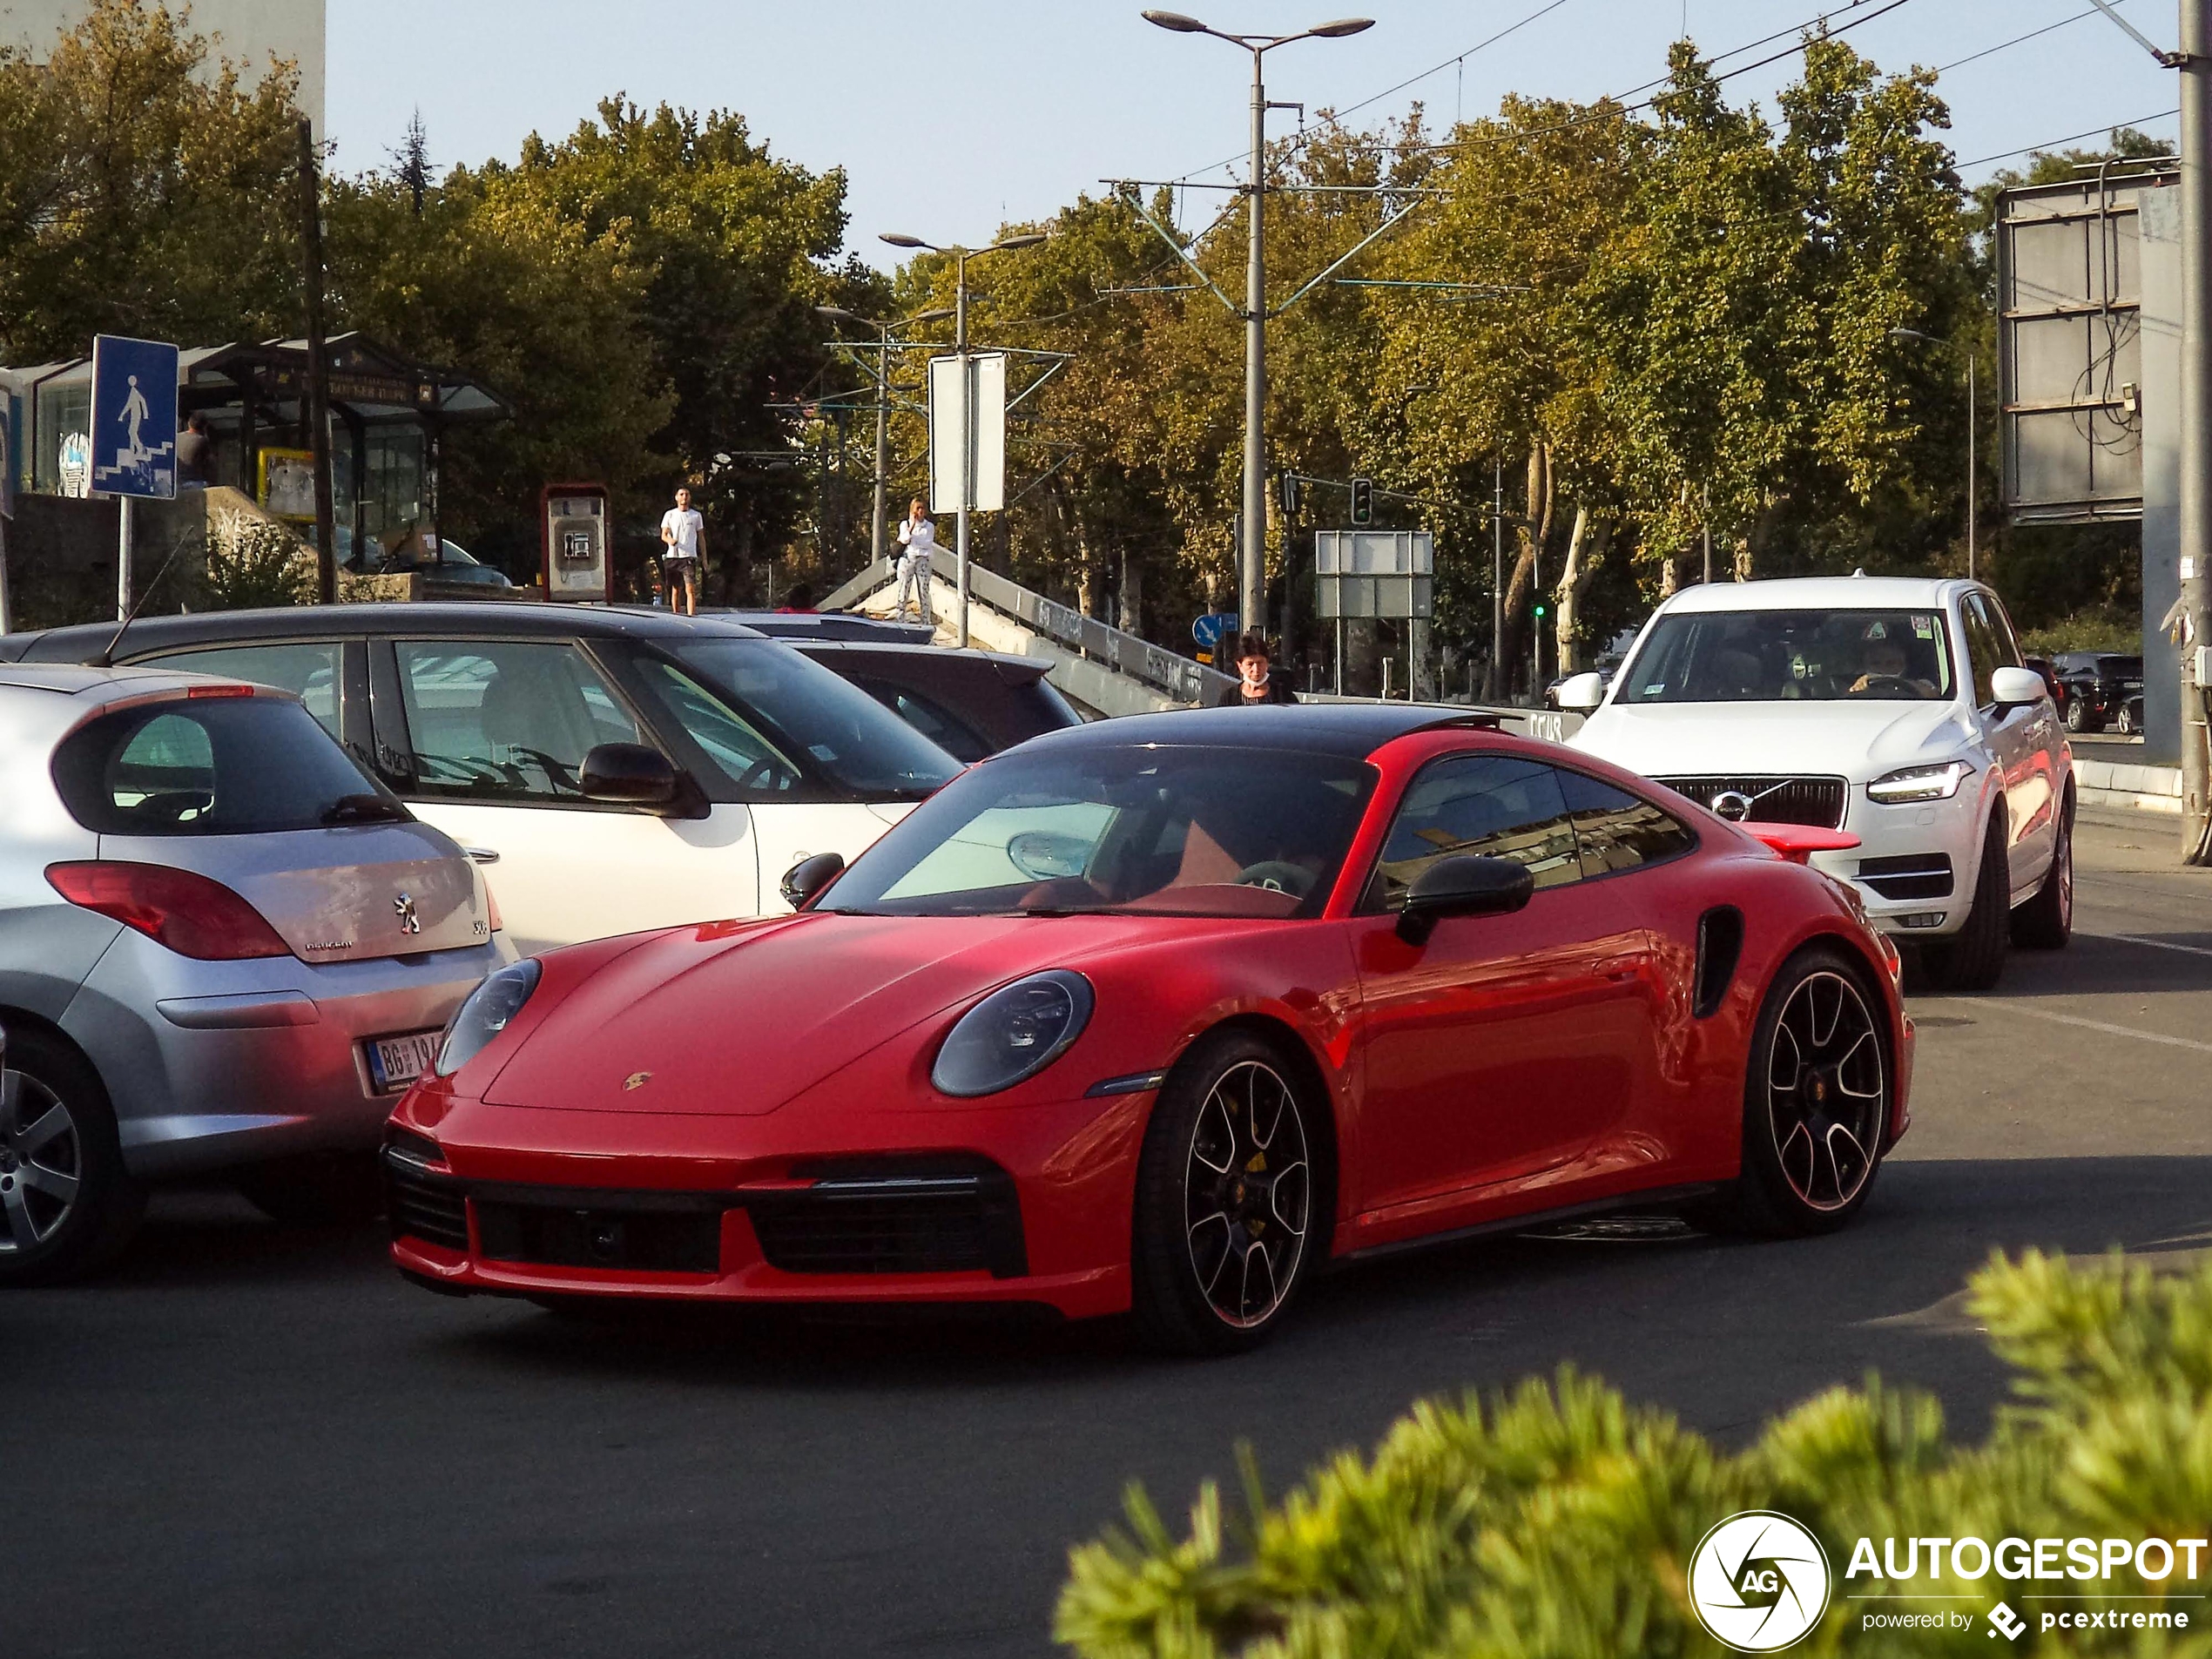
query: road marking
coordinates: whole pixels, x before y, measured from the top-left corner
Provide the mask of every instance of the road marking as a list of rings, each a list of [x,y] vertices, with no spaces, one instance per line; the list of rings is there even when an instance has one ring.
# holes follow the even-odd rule
[[[2128,1037],[2212,1055],[2212,1043],[2168,1035],[2113,1023],[2035,1008],[2017,1007],[2000,1000],[1973,1002],[1974,1008],[2005,1012],[2029,1018],[2040,1019],[2116,1036]]]
[[[2080,936],[2108,941],[2127,942],[2159,949],[2204,957],[2212,957],[2212,948],[2181,944],[2161,940],[2135,935],[2103,935],[2093,934],[2085,934]]]

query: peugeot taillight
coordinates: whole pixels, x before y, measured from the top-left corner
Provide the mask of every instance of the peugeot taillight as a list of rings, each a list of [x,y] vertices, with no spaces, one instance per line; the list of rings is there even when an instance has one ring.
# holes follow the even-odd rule
[[[179,954],[203,960],[231,960],[288,955],[290,950],[266,919],[244,899],[224,885],[195,873],[168,867],[123,861],[77,861],[51,864],[44,873],[51,885],[68,901],[110,917]]]

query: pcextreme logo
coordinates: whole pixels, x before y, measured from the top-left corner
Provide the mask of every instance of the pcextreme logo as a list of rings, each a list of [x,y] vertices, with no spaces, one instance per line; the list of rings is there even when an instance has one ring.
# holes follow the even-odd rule
[[[1771,1653],[1791,1647],[1811,1630],[1827,1608],[1831,1590],[1831,1571],[1823,1547],[1811,1532],[1791,1518],[1775,1512],[1748,1511],[1728,1517],[1707,1533],[1691,1558],[1688,1583],[1690,1602],[1703,1627],[1717,1641],[1742,1653]]]

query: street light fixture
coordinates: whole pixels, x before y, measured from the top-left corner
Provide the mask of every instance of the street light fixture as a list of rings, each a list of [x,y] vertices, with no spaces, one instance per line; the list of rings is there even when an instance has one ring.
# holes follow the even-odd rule
[[[1217,30],[1196,18],[1172,11],[1149,10],[1141,14],[1148,22],[1174,33],[1209,35],[1251,51],[1253,69],[1251,102],[1251,179],[1245,190],[1250,200],[1247,281],[1244,317],[1246,327],[1246,397],[1243,489],[1243,545],[1239,550],[1241,627],[1251,631],[1264,629],[1265,499],[1264,410],[1265,281],[1264,244],[1266,98],[1263,73],[1264,54],[1278,46],[1308,38],[1337,39],[1357,34],[1372,26],[1372,18],[1343,18],[1288,35],[1245,35]]]
[[[1977,397],[1977,354],[1970,345],[1966,349],[1967,368],[1968,415],[1966,516],[1969,579],[1974,579],[1977,572],[1977,511],[1976,502],[1978,466],[1977,448],[1978,403]],[[1892,339],[1912,339],[1938,347],[1950,343],[1916,329],[1897,327],[1887,331]]]
[[[968,385],[966,271],[968,260],[991,253],[1032,247],[1049,239],[1043,233],[1019,233],[980,248],[935,245],[906,233],[882,233],[880,240],[900,248],[949,253],[954,257],[956,270],[955,303],[951,313],[955,321],[955,354],[961,364],[962,387]],[[956,518],[957,608],[957,645],[965,648],[970,644],[968,608],[969,513],[965,486]],[[963,398],[970,430],[966,435],[965,456],[974,454],[973,398]],[[941,318],[946,313],[941,307],[912,320]]]

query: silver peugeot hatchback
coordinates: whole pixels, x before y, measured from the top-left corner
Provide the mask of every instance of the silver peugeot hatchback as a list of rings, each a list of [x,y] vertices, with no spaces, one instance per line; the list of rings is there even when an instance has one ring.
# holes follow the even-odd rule
[[[86,1271],[120,1247],[138,1219],[146,1184],[172,1177],[234,1170],[247,1194],[277,1214],[309,1212],[349,1155],[374,1152],[393,1097],[428,1062],[447,1018],[488,972],[513,959],[483,880],[459,847],[380,788],[290,693],[190,674],[142,670],[0,665],[0,1285],[48,1282]]]

